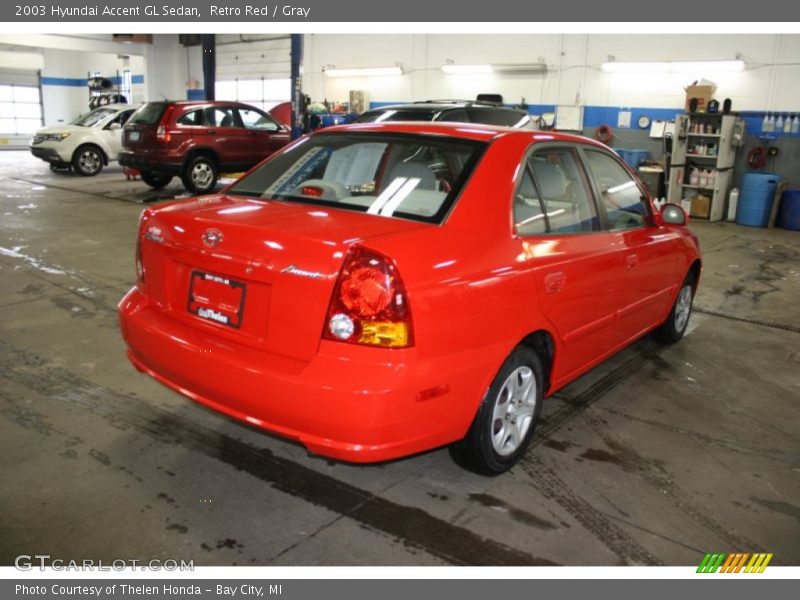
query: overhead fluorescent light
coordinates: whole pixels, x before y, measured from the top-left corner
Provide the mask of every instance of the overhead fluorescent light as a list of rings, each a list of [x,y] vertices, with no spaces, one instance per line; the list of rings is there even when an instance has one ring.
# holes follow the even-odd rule
[[[737,72],[745,70],[745,63],[741,60],[731,60],[727,61],[671,61],[649,62],[624,62],[610,61],[602,63],[601,67],[604,72],[615,73],[634,73],[643,72],[676,73],[701,71],[718,72]]]
[[[494,71],[504,73],[532,74],[537,73],[545,73],[548,69],[546,63],[514,63],[510,64],[495,64],[491,65]]]
[[[459,64],[446,64],[441,67],[441,70],[448,74],[490,74],[494,71],[492,65],[486,64],[463,65]]]
[[[348,69],[328,68],[324,70],[325,75],[331,77],[369,77],[392,76],[402,75],[404,70],[399,66],[391,67],[356,68]]]

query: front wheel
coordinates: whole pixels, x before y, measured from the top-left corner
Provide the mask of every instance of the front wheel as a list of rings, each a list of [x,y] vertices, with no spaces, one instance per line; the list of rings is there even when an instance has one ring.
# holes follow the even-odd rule
[[[198,156],[187,163],[182,179],[184,185],[191,193],[202,194],[207,193],[212,191],[216,184],[218,175],[218,170],[214,160],[205,156]]]
[[[172,180],[172,176],[166,175],[161,175],[147,171],[141,171],[140,174],[142,181],[150,187],[157,190],[164,187]]]
[[[694,292],[694,277],[690,271],[687,275],[682,285],[675,302],[666,321],[653,332],[657,340],[665,344],[672,344],[676,343],[684,336],[688,323],[692,307]]]
[[[80,175],[85,176],[93,176],[98,174],[102,170],[104,163],[104,156],[102,150],[95,146],[91,145],[85,145],[78,148],[73,155],[72,164],[73,169]]]
[[[507,471],[521,458],[532,439],[541,409],[544,385],[543,369],[538,353],[525,346],[519,346],[507,358],[489,388],[465,437],[450,447],[450,453],[457,464],[469,470],[486,475],[496,475]]]

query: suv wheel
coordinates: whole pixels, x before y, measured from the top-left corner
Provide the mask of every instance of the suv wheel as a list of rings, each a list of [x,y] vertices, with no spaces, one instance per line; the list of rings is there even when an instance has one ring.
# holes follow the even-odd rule
[[[73,155],[72,162],[73,169],[79,174],[83,176],[93,176],[98,174],[102,170],[104,163],[104,155],[101,149],[93,145],[85,145],[79,147]]]
[[[200,194],[207,193],[213,190],[216,184],[218,176],[218,170],[215,162],[212,158],[205,156],[199,156],[192,159],[188,162],[183,174],[182,179],[184,185],[190,192]]]
[[[153,189],[160,189],[164,187],[172,180],[172,176],[166,175],[161,175],[143,170],[140,174],[142,181]]]

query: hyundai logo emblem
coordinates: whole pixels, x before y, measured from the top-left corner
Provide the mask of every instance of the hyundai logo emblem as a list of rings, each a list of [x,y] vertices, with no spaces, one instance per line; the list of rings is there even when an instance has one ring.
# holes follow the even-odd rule
[[[214,247],[218,245],[223,239],[223,233],[216,229],[207,229],[202,235],[202,241],[205,246],[210,247]]]

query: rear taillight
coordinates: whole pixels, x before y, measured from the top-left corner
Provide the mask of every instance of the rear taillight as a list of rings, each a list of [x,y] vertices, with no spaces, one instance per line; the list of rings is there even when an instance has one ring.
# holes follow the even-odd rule
[[[162,124],[157,127],[156,136],[157,140],[165,142],[169,142],[171,138],[170,134],[166,130],[166,126]]]
[[[137,285],[144,283],[145,275],[144,267],[142,262],[141,245],[140,237],[141,236],[137,235],[136,246],[135,263],[136,281]]]
[[[173,110],[173,105],[168,105],[161,118],[158,126],[156,132],[156,140],[164,142],[169,142],[171,139],[171,135],[167,131],[167,125],[171,117]]]
[[[325,339],[375,346],[398,348],[413,346],[412,320],[405,287],[394,263],[388,258],[376,252],[361,248],[353,248],[346,258],[335,287],[329,308],[323,335]]]

